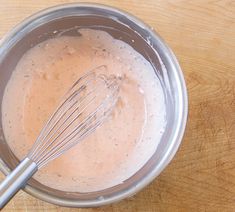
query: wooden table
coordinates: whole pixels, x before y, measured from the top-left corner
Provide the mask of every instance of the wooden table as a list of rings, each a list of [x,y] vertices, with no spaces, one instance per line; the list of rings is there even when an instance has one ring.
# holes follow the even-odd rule
[[[112,205],[96,209],[71,209],[55,206],[36,199],[23,192],[18,193],[16,197],[11,201],[3,211],[113,211],[139,211],[143,212],[158,211],[235,211],[235,0],[194,0],[190,1],[176,0],[167,1],[153,0],[133,0],[127,1],[103,0],[97,2],[115,6],[136,15],[157,30],[174,51],[179,60],[183,70],[187,84],[189,96],[189,117],[186,132],[181,146],[175,158],[155,181],[141,192],[131,198]],[[35,12],[46,7],[71,1],[55,0],[41,0],[37,1],[25,0],[0,0],[0,38],[16,24],[26,17]]]

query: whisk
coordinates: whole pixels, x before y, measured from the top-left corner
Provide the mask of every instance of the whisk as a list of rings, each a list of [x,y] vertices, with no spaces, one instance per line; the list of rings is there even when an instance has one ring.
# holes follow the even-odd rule
[[[78,79],[65,95],[58,107],[46,123],[25,159],[21,161],[19,165],[12,171],[0,185],[0,208],[3,208],[6,204],[14,195],[17,191],[21,189],[37,170],[46,165],[50,161],[56,158],[68,150],[82,140],[88,136],[99,127],[112,111],[117,101],[118,97],[120,82],[120,77],[112,75],[108,76],[102,74],[102,70],[105,69],[105,66],[99,66]]]

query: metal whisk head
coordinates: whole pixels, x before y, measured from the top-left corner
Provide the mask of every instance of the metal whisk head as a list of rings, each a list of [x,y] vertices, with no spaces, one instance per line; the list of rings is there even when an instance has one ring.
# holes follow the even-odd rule
[[[109,76],[102,74],[102,70],[105,69],[105,66],[99,66],[88,73],[75,82],[75,83],[66,94],[58,107],[45,125],[27,156],[7,177],[0,185],[0,210],[9,200],[27,181],[37,170],[65,152],[89,135],[100,126],[107,117],[112,111],[117,101],[120,82],[120,78],[113,75]]]
[[[43,166],[69,149],[94,131],[104,120],[111,112],[117,100],[119,88],[119,81],[120,79],[113,75],[108,77],[105,75],[99,73],[103,66],[100,66],[79,79],[66,94],[63,101],[51,117],[41,132],[29,154],[28,157],[36,163],[39,168]]]

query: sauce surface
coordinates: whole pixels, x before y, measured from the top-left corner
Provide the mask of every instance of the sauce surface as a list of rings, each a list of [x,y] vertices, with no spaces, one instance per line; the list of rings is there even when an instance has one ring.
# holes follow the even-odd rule
[[[58,190],[83,192],[96,191],[120,184],[138,171],[149,159],[155,151],[165,129],[165,107],[163,91],[159,80],[149,62],[127,44],[110,36],[106,32],[88,29],[83,29],[78,32],[82,35],[76,37],[68,36],[62,36],[50,39],[39,44],[27,51],[18,63],[6,88],[2,105],[4,134],[10,147],[15,155],[21,160],[25,157],[38,136],[41,129],[65,93],[79,77],[88,71],[100,65],[105,65],[105,75],[113,74],[123,76],[123,80],[119,99],[111,117],[90,136],[78,144],[70,150],[44,167],[35,174],[34,178],[43,184]]]

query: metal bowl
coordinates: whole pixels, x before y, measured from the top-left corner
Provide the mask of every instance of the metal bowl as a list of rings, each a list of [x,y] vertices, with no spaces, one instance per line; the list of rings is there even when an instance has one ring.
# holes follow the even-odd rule
[[[4,90],[14,68],[19,60],[26,51],[33,46],[47,39],[55,36],[62,31],[73,36],[78,36],[77,31],[78,28],[90,28],[103,30],[111,34],[114,38],[122,40],[130,45],[137,51],[143,55],[152,65],[161,81],[164,91],[167,110],[167,123],[166,130],[155,153],[144,166],[133,176],[120,185],[96,192],[83,193],[73,192],[67,192],[56,190],[41,184],[32,178],[25,187],[24,190],[30,194],[42,200],[62,206],[75,207],[94,207],[112,203],[133,195],[147,185],[158,176],[171,160],[175,154],[181,142],[185,128],[188,108],[187,93],[183,76],[179,65],[173,53],[166,44],[155,31],[138,19],[127,13],[114,8],[96,4],[91,4],[77,3],[75,4],[67,4],[54,7],[44,10],[28,18],[19,24],[14,28],[1,40],[0,47],[0,101],[2,101]],[[0,123],[0,168],[4,174],[8,174],[19,162],[7,145],[2,129],[2,123]]]

